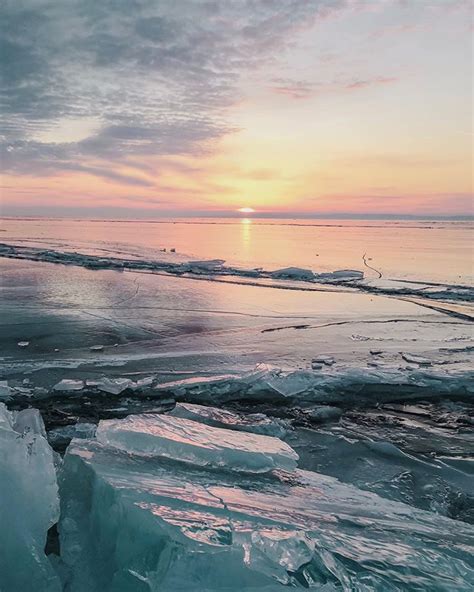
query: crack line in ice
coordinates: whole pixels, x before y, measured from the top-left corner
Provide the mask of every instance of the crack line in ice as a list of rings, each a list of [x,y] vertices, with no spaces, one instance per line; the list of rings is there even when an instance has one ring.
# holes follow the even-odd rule
[[[367,268],[372,270],[373,271],[378,274],[378,278],[381,279],[382,277],[382,273],[378,270],[368,264],[366,259],[367,253],[364,253],[362,257],[364,264]]]
[[[463,325],[470,326],[470,323],[464,323],[452,321],[432,321],[424,319],[396,319],[376,320],[372,319],[364,320],[359,319],[357,320],[339,321],[318,325],[291,325],[280,327],[269,328],[261,330],[261,333],[273,332],[288,329],[317,329],[335,326],[355,324],[374,324],[397,323],[419,323],[441,325]]]

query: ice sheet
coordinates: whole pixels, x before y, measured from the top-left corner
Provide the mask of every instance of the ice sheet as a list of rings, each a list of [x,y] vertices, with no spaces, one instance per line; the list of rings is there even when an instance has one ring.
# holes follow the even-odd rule
[[[362,291],[397,296],[420,296],[428,300],[445,300],[474,302],[474,290],[471,286],[389,279],[391,278],[365,279],[363,270],[343,269],[326,272],[292,266],[275,270],[253,269],[247,270],[241,267],[226,265],[224,259],[216,259],[178,262],[167,260],[160,260],[141,258],[126,259],[117,257],[104,257],[90,254],[33,247],[16,244],[0,243],[0,257],[22,259],[79,266],[94,269],[142,270],[189,276],[215,275],[239,278],[260,278],[264,280],[268,278],[286,281],[291,280],[308,284],[315,283],[341,285],[349,285]],[[381,276],[381,272],[375,271]]]

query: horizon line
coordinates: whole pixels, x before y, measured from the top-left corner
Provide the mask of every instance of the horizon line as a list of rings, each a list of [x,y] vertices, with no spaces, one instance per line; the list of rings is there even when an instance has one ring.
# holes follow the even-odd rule
[[[232,211],[214,212],[193,211],[181,212],[164,212],[160,214],[151,216],[130,216],[131,212],[109,213],[99,214],[91,212],[82,214],[78,212],[61,214],[17,214],[3,215],[0,211],[0,219],[20,219],[27,220],[31,219],[68,220],[78,220],[99,221],[103,220],[114,221],[144,221],[203,218],[218,219],[241,219],[306,220],[420,220],[453,221],[474,221],[474,214],[440,214],[428,213],[424,214],[384,213],[369,213],[359,214],[347,212],[343,213],[315,213],[311,214],[300,212],[254,212],[247,214]]]

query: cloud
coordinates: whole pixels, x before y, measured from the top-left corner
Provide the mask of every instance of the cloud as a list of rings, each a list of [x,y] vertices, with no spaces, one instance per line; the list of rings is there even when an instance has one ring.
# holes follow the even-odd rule
[[[239,99],[238,82],[242,72],[259,68],[290,43],[296,32],[346,4],[346,0],[230,0],[224,3],[219,1],[167,0],[67,0],[5,0],[0,9],[1,108],[4,121],[2,132],[2,168],[13,173],[50,174],[55,171],[81,170],[104,177],[106,167],[138,155],[172,156],[201,153],[212,149],[213,143],[236,129],[228,122],[227,109]],[[97,129],[80,142],[59,133],[56,142],[50,140],[65,121],[97,120]],[[141,179],[129,178],[123,182],[141,184]]]
[[[306,99],[312,97],[316,92],[315,85],[309,82],[300,80],[301,81],[296,81],[288,79],[283,79],[279,78],[274,80],[275,85],[271,89],[274,93],[283,95],[293,99]]]
[[[350,90],[357,90],[365,88],[370,87],[389,84],[396,82],[398,79],[395,77],[374,77],[376,78],[369,79],[357,80],[347,83],[343,88]]]
[[[397,77],[376,76],[371,78],[351,80],[346,80],[342,79],[325,82],[316,82],[278,78],[273,80],[274,85],[270,89],[272,92],[286,96],[292,99],[308,99],[322,94],[355,91],[378,86],[391,84],[398,81]]]

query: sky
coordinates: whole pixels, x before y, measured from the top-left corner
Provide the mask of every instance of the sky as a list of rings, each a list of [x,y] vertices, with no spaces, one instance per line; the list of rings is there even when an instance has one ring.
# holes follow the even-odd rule
[[[472,91],[472,3],[466,0],[5,0],[0,5],[1,165],[0,213],[5,216],[50,216],[148,218],[164,216],[229,216],[244,207],[262,216],[464,216],[473,214]]]

